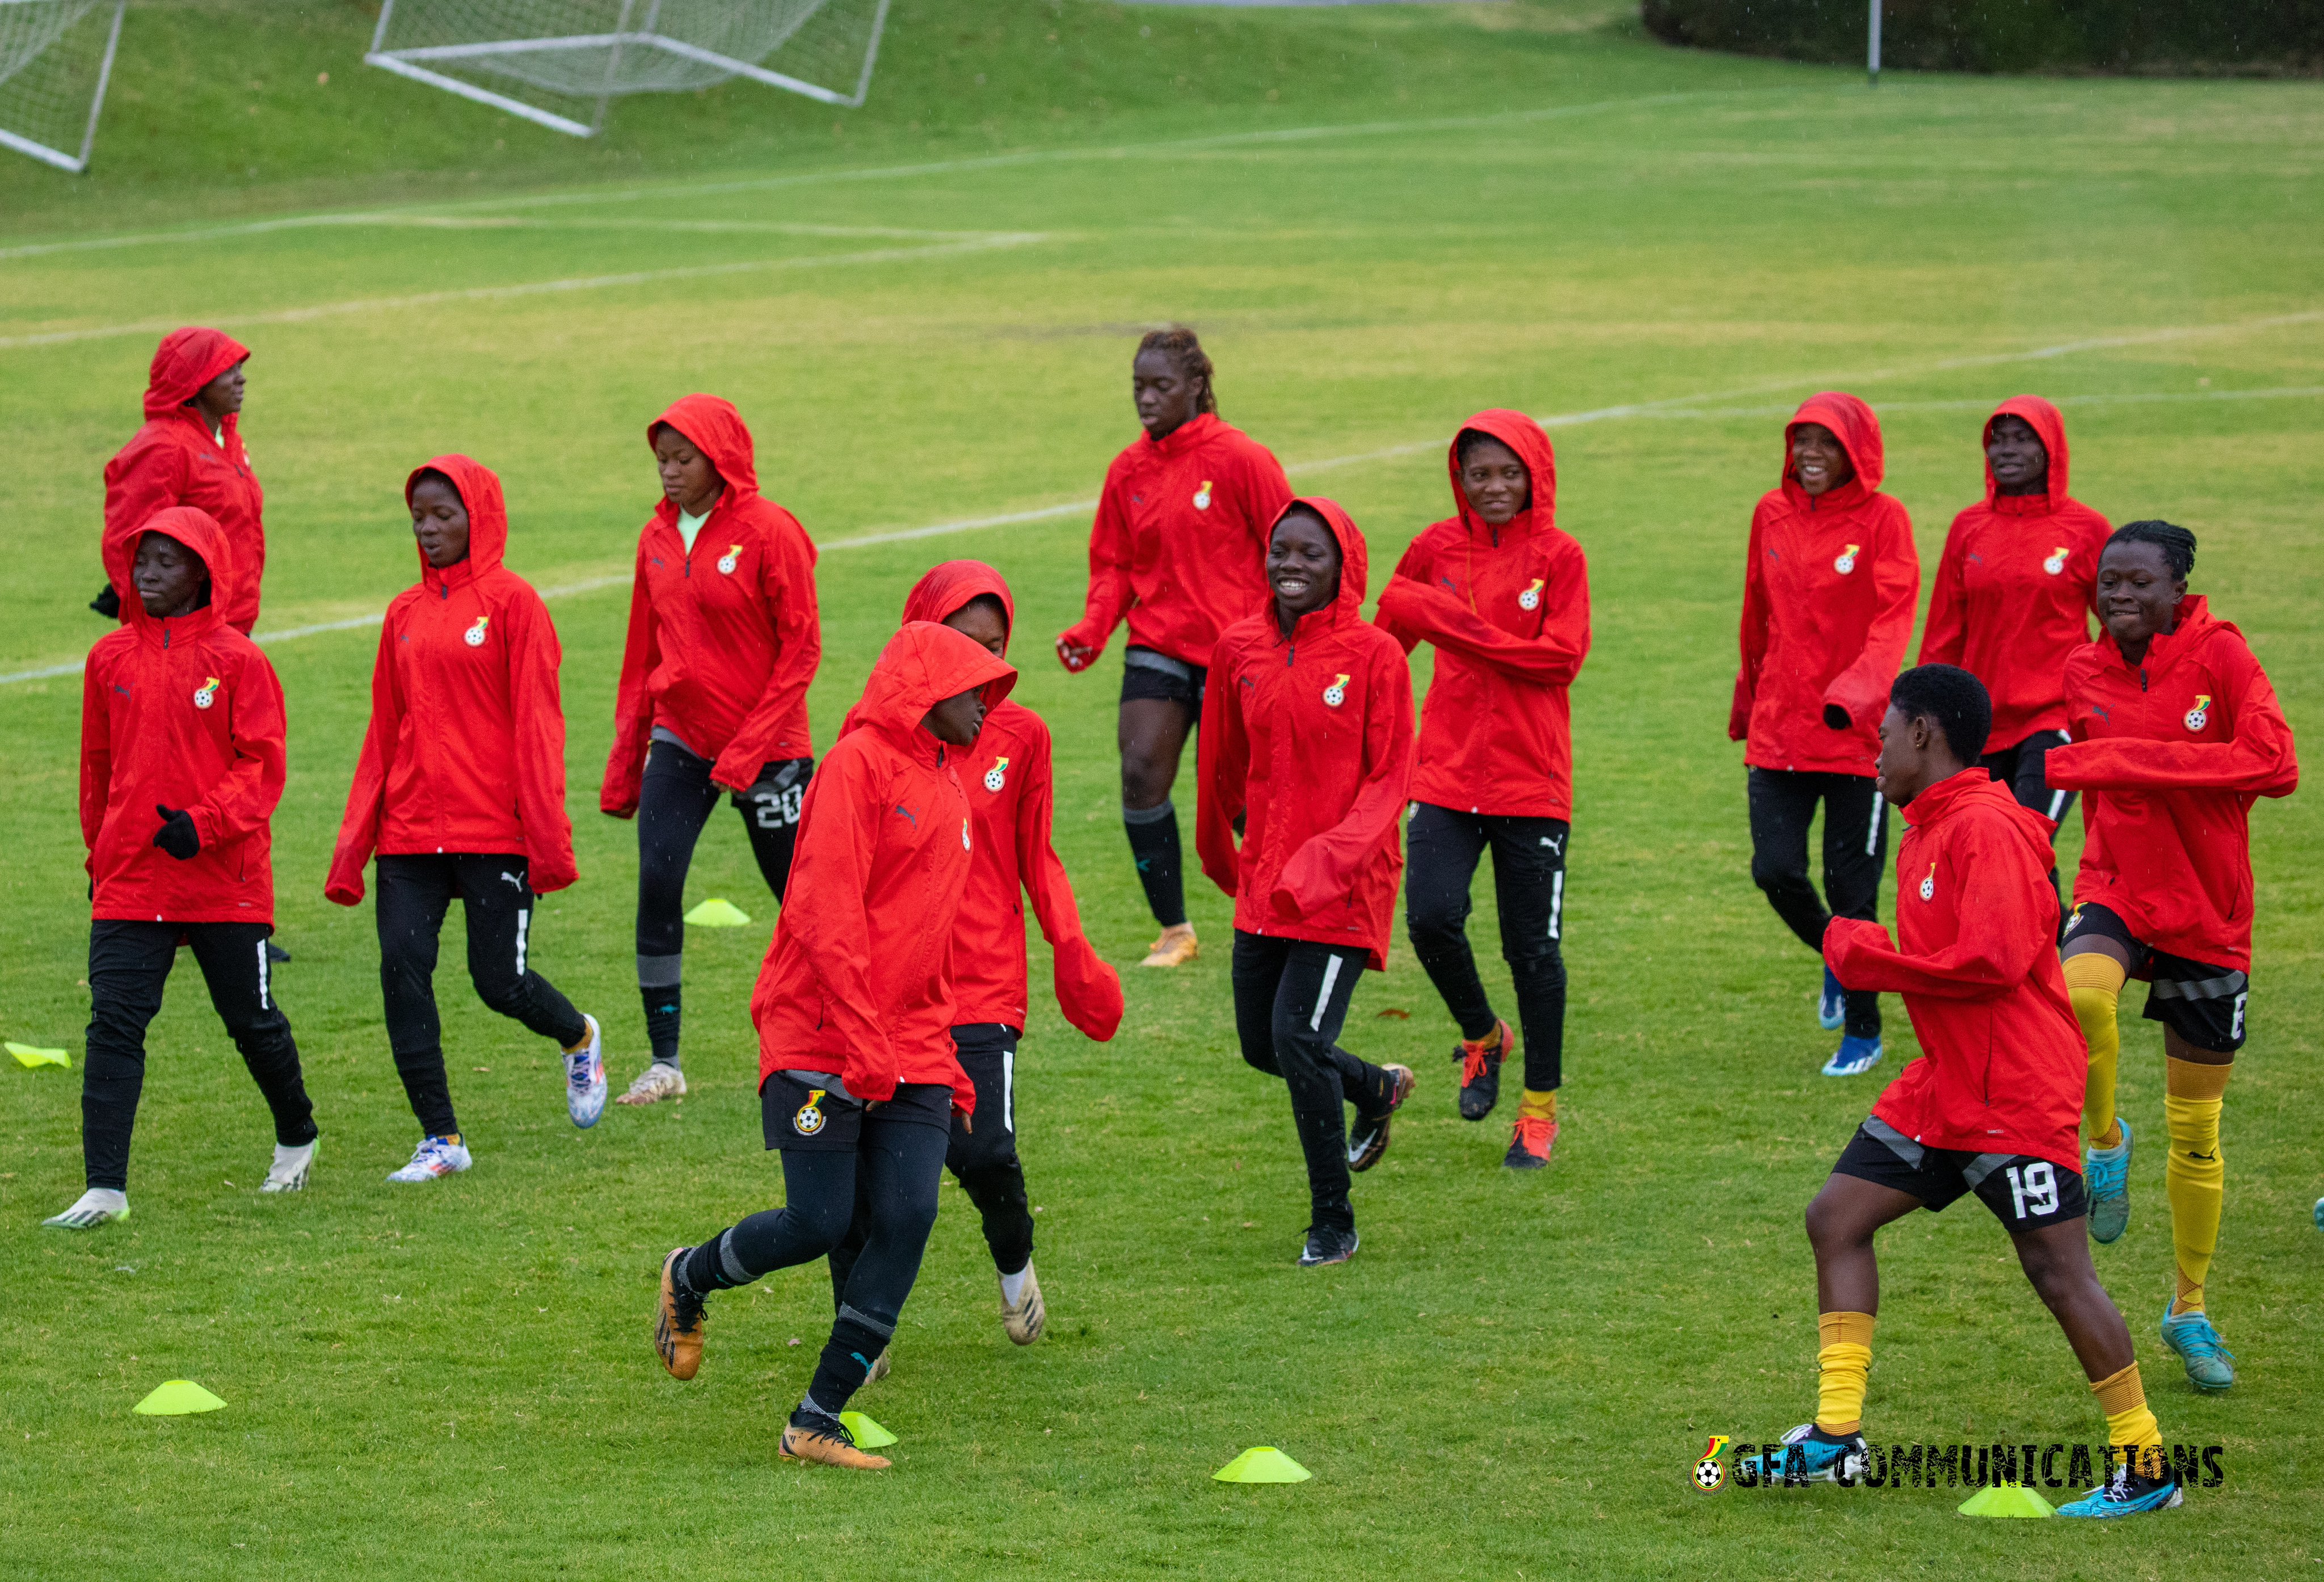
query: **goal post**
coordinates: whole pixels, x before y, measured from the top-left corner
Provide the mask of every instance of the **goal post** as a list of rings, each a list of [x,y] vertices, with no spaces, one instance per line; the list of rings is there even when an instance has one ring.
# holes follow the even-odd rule
[[[0,145],[76,174],[87,171],[92,153],[98,119],[121,32],[127,0],[0,0]]]
[[[632,94],[692,91],[736,79],[752,80],[841,107],[859,107],[867,97],[890,0],[384,0],[366,62],[571,135],[591,136],[602,129],[612,99]]]

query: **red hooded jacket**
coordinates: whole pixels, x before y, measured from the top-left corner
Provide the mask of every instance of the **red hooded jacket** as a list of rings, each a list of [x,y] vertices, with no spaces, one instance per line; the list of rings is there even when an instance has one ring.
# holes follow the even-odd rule
[[[1533,502],[1507,524],[1496,530],[1471,512],[1461,486],[1457,438],[1447,457],[1457,514],[1422,532],[1406,551],[1380,599],[1375,619],[1409,652],[1423,638],[1439,649],[1425,704],[1411,794],[1414,800],[1482,814],[1572,819],[1572,751],[1568,688],[1583,662],[1591,643],[1588,573],[1582,546],[1554,525],[1555,462],[1546,433],[1524,413],[1496,410],[1477,413],[1461,427],[1489,434],[1512,449],[1532,474]]]
[[[237,566],[235,592],[220,611],[226,624],[247,634],[257,620],[265,556],[263,520],[263,495],[238,430],[238,413],[226,416],[218,437],[189,403],[202,387],[251,355],[247,348],[214,328],[186,328],[173,331],[161,340],[152,360],[143,402],[145,423],[105,468],[106,543],[115,532],[139,528],[157,512],[178,505],[197,507],[216,521]]]
[[[469,558],[440,571],[421,560],[422,581],[394,598],[386,613],[373,681],[373,709],[325,889],[328,900],[354,906],[364,894],[363,868],[374,854],[522,854],[536,894],[567,888],[576,878],[571,825],[565,806],[564,725],[557,678],[562,652],[548,611],[530,585],[502,565],[509,527],[500,483],[494,473],[464,455],[436,457],[407,479],[406,502],[422,473],[432,469],[453,479],[470,518]]]
[[[1908,825],[1897,852],[1897,948],[1877,922],[1834,918],[1824,933],[1825,959],[1846,989],[1901,993],[1923,1050],[1885,1090],[1871,1112],[1904,1134],[1930,1147],[1974,1152],[2030,1155],[2077,1171],[2088,1051],[2069,998],[2056,949],[2058,908],[2050,883],[2052,825],[1974,765],[1925,790],[1903,810]]]
[[[1023,1031],[1028,1014],[1027,930],[1020,892],[1027,897],[1054,954],[1053,989],[1066,1019],[1098,1042],[1111,1040],[1125,1010],[1119,974],[1100,958],[1085,937],[1069,881],[1052,843],[1054,793],[1050,731],[1038,715],[1010,698],[992,707],[974,745],[950,754],[973,812],[974,849],[967,888],[961,899],[953,947],[955,1025],[995,1022]],[[940,623],[982,595],[1000,599],[1013,634],[1015,610],[1010,588],[998,572],[982,561],[958,560],[937,565],[907,596],[904,621]]]
[[[2293,736],[2268,678],[2236,625],[2212,617],[2204,597],[2183,599],[2172,633],[2152,638],[2142,666],[2130,666],[2109,634],[2076,651],[2065,670],[2070,745],[2051,750],[2044,765],[2052,786],[2083,791],[2086,839],[2074,891],[2075,903],[2099,903],[2121,916],[2135,938],[2153,949],[2210,965],[2249,970],[2254,894],[2247,819],[2255,798],[2288,796],[2299,783]]]
[[[1397,640],[1360,615],[1369,578],[1366,541],[1338,504],[1321,497],[1293,500],[1322,515],[1342,549],[1340,593],[1331,605],[1301,616],[1286,642],[1271,606],[1226,628],[1213,655],[1198,752],[1197,847],[1204,872],[1236,902],[1234,928],[1250,933],[1361,948],[1374,969],[1385,967],[1394,901],[1403,866],[1399,819],[1412,782],[1414,708],[1408,662]],[[1246,820],[1239,847],[1233,826],[1238,815]]]
[[[1881,430],[1870,408],[1853,395],[1826,392],[1804,402],[1786,426],[1783,483],[1761,499],[1752,516],[1740,634],[1741,661],[1730,713],[1729,737],[1747,742],[1746,763],[1772,770],[1876,774],[1878,722],[1909,643],[1919,587],[1919,564],[1907,513],[1899,502],[1877,491],[1885,472]],[[1856,476],[1818,496],[1809,496],[1794,477],[1789,449],[1794,430],[1805,423],[1820,423],[1839,438]],[[1839,707],[1849,718],[1848,729],[1835,730],[1823,722],[1826,706]]]
[[[675,503],[664,498],[641,533],[628,632],[617,695],[614,738],[599,800],[603,811],[626,819],[636,812],[652,729],[659,724],[714,763],[711,779],[737,791],[749,789],[765,763],[813,756],[806,697],[822,655],[812,542],[791,513],[759,495],[752,437],[733,406],[715,395],[693,394],[678,401],[648,428],[649,445],[663,424],[676,429],[713,463],[726,486],[687,553]]]
[[[85,668],[79,810],[94,894],[93,919],[179,922],[273,922],[270,823],[285,785],[285,713],[279,680],[260,649],[223,618],[241,587],[234,550],[217,523],[201,510],[180,506],[162,510],[136,526],[107,526],[104,547],[107,575],[122,600],[123,625],[95,643]],[[131,578],[136,546],[146,530],[165,533],[199,556],[210,574],[210,603],[187,615],[161,620],[146,614]],[[156,804],[189,811],[200,842],[196,856],[180,862],[152,844],[161,822]]]
[[[1069,643],[1100,652],[1126,614],[1131,644],[1149,648],[1194,667],[1205,665],[1220,632],[1272,597],[1262,575],[1267,535],[1292,492],[1273,454],[1212,413],[1204,413],[1157,441],[1143,434],[1117,457],[1108,470],[1093,530],[1090,552],[1091,576],[1084,619],[1061,635]]]
[[[1995,750],[2014,746],[2034,734],[2065,727],[2064,669],[2068,655],[2089,642],[2098,560],[2112,530],[2104,516],[2069,496],[2069,452],[2061,414],[2048,401],[2024,395],[2001,403],[1984,427],[1987,439],[1994,421],[2006,415],[2020,418],[2035,430],[2049,455],[2045,492],[2022,496],[2000,495],[1988,465],[1985,499],[1955,517],[1938,567],[1917,663],[1955,664],[1979,677],[1992,698],[1993,718],[1989,742]]]
[[[838,1073],[851,1096],[871,1103],[889,1100],[899,1084],[951,1084],[957,1109],[973,1112],[974,1090],[958,1065],[949,1031],[956,1024],[953,960],[956,915],[971,880],[974,847],[969,801],[955,769],[961,754],[920,726],[927,711],[944,699],[982,687],[988,709],[997,707],[1013,685],[1017,671],[965,635],[939,624],[914,622],[887,643],[852,716],[855,722],[820,764],[805,796],[789,886],[752,998],[752,1015],[760,1035],[761,1080],[778,1069]]]

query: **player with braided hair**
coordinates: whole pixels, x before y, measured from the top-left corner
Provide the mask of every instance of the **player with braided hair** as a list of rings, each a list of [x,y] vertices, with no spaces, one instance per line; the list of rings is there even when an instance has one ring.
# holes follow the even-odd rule
[[[2287,796],[2298,784],[2293,737],[2266,674],[2236,627],[2210,615],[2206,598],[2187,594],[2197,543],[2192,532],[2165,521],[2140,521],[2115,532],[2098,560],[2096,602],[2105,634],[2070,656],[2065,671],[2070,743],[2050,753],[2047,773],[2053,787],[2083,791],[2086,839],[2063,946],[2065,982],[2090,1051],[2084,1112],[2091,1235],[2111,1243],[2126,1228],[2132,1133],[2115,1112],[2118,995],[2128,977],[2151,982],[2144,1017],[2163,1023],[2166,1063],[2167,1191],[2172,1212],[2178,1287],[2163,1317],[2163,1336],[2200,1390],[2225,1390],[2234,1383],[2233,1360],[2207,1316],[2204,1288],[2221,1217],[2224,1175],[2218,1125],[2234,1055],[2246,1041],[2254,888],[2246,818],[2256,798]]]
[[[1085,615],[1056,638],[1057,656],[1070,672],[1094,663],[1118,624],[1129,622],[1118,728],[1126,832],[1148,903],[1163,930],[1141,965],[1173,968],[1195,957],[1198,944],[1185,911],[1181,837],[1171,794],[1182,753],[1200,720],[1208,661],[1221,632],[1271,599],[1263,569],[1269,529],[1292,495],[1273,454],[1218,417],[1212,363],[1193,329],[1175,325],[1143,336],[1133,360],[1133,393],[1143,433],[1110,467],[1093,529]]]

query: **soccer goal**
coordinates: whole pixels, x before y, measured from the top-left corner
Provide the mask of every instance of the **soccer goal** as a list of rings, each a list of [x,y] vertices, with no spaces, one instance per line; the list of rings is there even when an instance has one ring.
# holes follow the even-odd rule
[[[602,128],[611,99],[629,94],[689,91],[741,77],[845,108],[862,106],[868,91],[890,0],[385,0],[367,62],[572,135],[591,136]]]
[[[103,99],[120,34],[125,0],[0,0],[0,144],[65,171],[78,173],[88,166]]]

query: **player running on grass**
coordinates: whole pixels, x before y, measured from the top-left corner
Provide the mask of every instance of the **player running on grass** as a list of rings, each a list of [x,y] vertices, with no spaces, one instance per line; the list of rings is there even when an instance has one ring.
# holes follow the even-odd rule
[[[420,1183],[468,1169],[472,1161],[448,1090],[433,981],[443,918],[456,895],[464,902],[469,975],[485,1005],[555,1041],[563,1051],[569,1115],[577,1127],[595,1124],[606,1089],[599,1027],[530,966],[530,928],[538,896],[568,887],[577,877],[564,796],[564,723],[557,685],[561,649],[548,612],[531,586],[502,565],[508,524],[498,476],[468,457],[440,456],[411,474],[404,489],[421,564],[421,582],[390,603],[373,677],[373,709],[324,892],[331,902],[353,907],[364,896],[364,866],[377,853],[376,916],[385,1017],[393,1059],[424,1135],[410,1161],[388,1180]]]
[[[1964,670],[1923,666],[1896,678],[1880,728],[1880,789],[1909,824],[1898,853],[1897,942],[1876,921],[1837,917],[1825,931],[1826,959],[1848,989],[1900,993],[1923,1050],[1878,1098],[1805,1215],[1817,1267],[1820,1378],[1816,1418],[1784,1436],[1784,1448],[1748,1460],[1773,1478],[1789,1470],[1822,1481],[1859,1475],[1868,1448],[1860,1429],[1879,1291],[1875,1233],[1919,1208],[1939,1211],[1972,1191],[2006,1226],[2028,1280],[2061,1325],[2106,1415],[2107,1444],[2129,1448],[2101,1486],[2058,1511],[2062,1516],[2116,1517],[2176,1506],[2181,1502],[2144,1395],[2127,1326],[2097,1278],[2082,1228],[2084,1186],[2075,1169],[2084,1053],[2055,952],[2058,904],[2047,881],[2050,828],[1978,765],[1992,715],[1984,687]]]
[[[1801,941],[1819,950],[1831,916],[1874,920],[1888,821],[1873,775],[1880,711],[1910,638],[1919,583],[1919,564],[1906,510],[1879,488],[1885,468],[1881,431],[1871,408],[1849,394],[1823,392],[1803,403],[1786,427],[1782,485],[1760,500],[1751,521],[1740,636],[1742,659],[1730,712],[1729,737],[1745,742],[1753,878]],[[1822,1074],[1843,1078],[1869,1071],[1882,1057],[1879,996],[1870,990],[1845,993],[1827,967],[1819,1005],[1819,1023],[1845,1036]],[[1824,905],[1808,877],[1808,829],[1821,805]]]
[[[665,495],[641,534],[616,708],[614,738],[599,800],[604,813],[637,819],[640,865],[635,963],[652,1059],[617,1102],[640,1106],[686,1094],[680,1050],[685,882],[695,846],[724,789],[741,812],[758,866],[779,903],[788,884],[801,799],[814,767],[806,697],[822,655],[811,541],[792,514],[759,494],[752,437],[733,406],[716,396],[684,396],[647,428]]]
[[[945,1163],[977,1208],[1000,1282],[1003,1331],[1017,1345],[1030,1345],[1043,1334],[1047,1312],[1033,1262],[1034,1222],[1017,1144],[1014,1072],[1028,1012],[1025,899],[1054,950],[1053,990],[1066,1018],[1093,1041],[1111,1041],[1125,1009],[1120,978],[1087,942],[1066,874],[1052,846],[1052,751],[1049,729],[1035,712],[1009,698],[991,708],[973,745],[954,755],[956,772],[972,808],[973,857],[953,936],[954,1053],[976,1094],[973,1114],[954,1113]],[[999,572],[982,562],[959,560],[935,567],[909,591],[904,622],[940,622],[1004,659],[1014,618],[1013,597]],[[835,1300],[843,1305],[853,1269],[871,1230],[861,1219],[828,1258]]]
[[[1263,611],[1226,627],[1209,661],[1220,689],[1204,717],[1200,745],[1197,845],[1204,872],[1235,901],[1232,987],[1241,1055],[1253,1069],[1285,1080],[1308,1174],[1312,1216],[1299,1263],[1305,1268],[1345,1262],[1358,1249],[1349,1173],[1370,1169],[1388,1147],[1390,1119],[1415,1085],[1408,1068],[1369,1064],[1336,1045],[1364,967],[1384,967],[1401,860],[1397,824],[1412,780],[1413,706],[1408,664],[1397,640],[1360,615],[1368,579],[1365,540],[1338,504],[1318,498],[1293,500],[1271,528],[1265,565],[1274,597]],[[1358,1112],[1351,1133],[1342,1105]]]
[[[1125,616],[1129,624],[1118,726],[1126,832],[1148,904],[1163,930],[1141,966],[1175,968],[1197,955],[1197,940],[1185,912],[1180,831],[1171,794],[1184,745],[1201,721],[1210,652],[1224,627],[1260,608],[1270,596],[1261,572],[1268,530],[1292,493],[1273,454],[1218,418],[1210,362],[1191,328],[1175,327],[1145,335],[1133,362],[1133,394],[1144,435],[1117,457],[1108,471],[1093,531],[1085,615],[1056,639],[1056,652],[1068,671],[1081,672],[1095,661]]]
[[[2043,773],[2046,753],[2065,742],[2064,673],[2067,657],[2088,642],[2098,560],[2111,529],[2104,517],[2068,495],[2069,455],[2062,417],[2052,402],[2027,394],[2003,402],[1986,423],[1983,440],[1987,483],[1985,499],[1953,519],[1935,577],[1918,662],[1957,664],[1980,678],[1994,702],[1993,742],[1981,763],[2024,805],[2059,825],[2073,802],[2073,792],[2050,787]]]
[[[80,1229],[127,1217],[126,1171],[145,1065],[145,1038],[181,941],[190,947],[217,1010],[272,1112],[277,1145],[261,1192],[298,1191],[308,1180],[318,1138],[291,1028],[272,995],[265,945],[273,920],[270,820],[286,783],[281,687],[263,652],[224,618],[241,595],[239,565],[221,527],[203,511],[177,505],[136,526],[108,525],[104,555],[125,623],[95,644],[85,669],[79,807],[93,899],[88,977],[92,1005],[84,1060],[83,1141],[88,1191],[47,1225]]]
[[[954,1054],[954,937],[961,899],[971,886],[975,846],[971,803],[958,770],[990,710],[1006,697],[1017,672],[970,637],[939,624],[908,624],[883,649],[848,729],[825,758],[807,795],[790,888],[751,1002],[761,1046],[762,1126],[768,1148],[781,1151],[786,1207],[753,1215],[692,1247],[675,1248],[663,1263],[653,1344],[667,1371],[683,1381],[700,1366],[707,1295],[830,1254],[859,1221],[866,1229],[811,1383],[780,1436],[780,1457],[870,1470],[890,1465],[857,1448],[838,1417],[889,1343],[914,1284],[933,1221],[955,1107],[974,1118],[975,1091]]]
[[[2105,634],[2075,652],[2065,673],[2071,744],[2051,752],[2051,783],[2084,791],[2086,839],[2063,946],[2065,976],[2089,1048],[2083,1127],[2089,1139],[2090,1235],[2111,1243],[2127,1226],[2131,1131],[2116,1115],[2119,994],[2130,976],[2151,981],[2144,1018],[2163,1023],[2169,1153],[2165,1170],[2178,1281],[2161,1329],[2197,1388],[2223,1391],[2234,1383],[2233,1360],[2207,1315],[2204,1287],[2217,1242],[2225,1188],[2219,1119],[2235,1053],[2246,1041],[2254,889],[2247,819],[2255,798],[2288,796],[2298,784],[2293,737],[2267,677],[2236,627],[2210,615],[2206,598],[2186,595],[2197,543],[2192,533],[2165,522],[2135,522],[2112,534],[2098,565],[2097,598]]]
[[[1517,1041],[1489,1003],[1465,933],[1479,858],[1490,847],[1504,957],[1511,970],[1524,1038],[1524,1093],[1504,1164],[1517,1170],[1545,1167],[1555,1142],[1567,979],[1561,949],[1572,809],[1572,753],[1568,689],[1591,646],[1586,561],[1579,543],[1554,525],[1555,463],[1547,436],[1531,419],[1512,411],[1486,411],[1462,427],[1447,456],[1457,515],[1425,530],[1406,552],[1381,597],[1376,620],[1409,650],[1424,638],[1437,646],[1434,674],[1423,711],[1407,842],[1407,927],[1416,952],[1461,1029],[1454,1054],[1463,1061],[1459,1114],[1480,1122],[1497,1104],[1500,1068]]]

